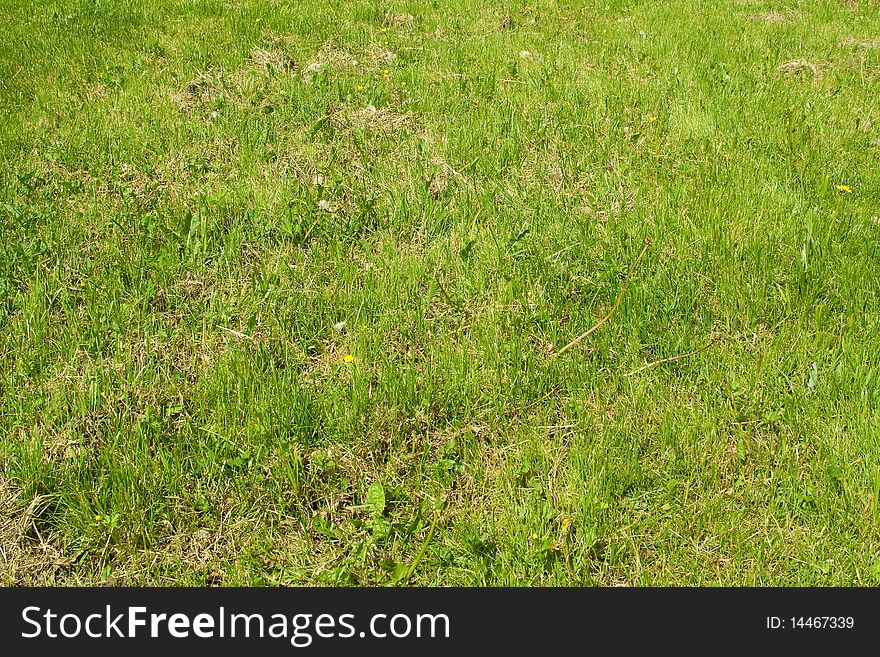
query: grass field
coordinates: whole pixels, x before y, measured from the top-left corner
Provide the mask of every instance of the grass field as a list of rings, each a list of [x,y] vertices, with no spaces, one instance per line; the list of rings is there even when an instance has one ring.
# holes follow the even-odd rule
[[[0,582],[5,584],[370,585],[880,585],[880,3],[876,0],[444,1],[0,0]]]

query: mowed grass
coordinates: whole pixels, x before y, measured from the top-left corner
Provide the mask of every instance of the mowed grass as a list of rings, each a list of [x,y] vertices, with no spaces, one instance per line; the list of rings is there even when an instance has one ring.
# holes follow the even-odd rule
[[[341,585],[875,585],[880,583],[880,507],[880,4],[875,0],[342,1],[0,0],[0,580],[5,584]],[[596,332],[560,350],[611,313]]]

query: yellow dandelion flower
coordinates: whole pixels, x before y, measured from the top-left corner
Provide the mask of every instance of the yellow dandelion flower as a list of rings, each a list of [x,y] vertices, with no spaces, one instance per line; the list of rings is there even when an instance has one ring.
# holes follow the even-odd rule
[[[363,85],[357,85],[357,87],[356,87],[358,91],[362,91],[364,89]]]
[[[842,184],[839,184],[835,186],[837,190],[843,193],[852,193],[853,190],[850,186]]]
[[[95,516],[95,521],[101,522],[100,521],[102,520],[103,516],[99,514]]]
[[[538,540],[539,537],[537,533],[533,533],[532,537],[531,535],[532,540]]]
[[[653,114],[648,117],[649,122],[655,122],[657,119],[656,115],[653,115]]]
[[[345,362],[349,364],[353,363],[354,359],[353,355],[349,354],[346,354],[343,359],[344,361]]]

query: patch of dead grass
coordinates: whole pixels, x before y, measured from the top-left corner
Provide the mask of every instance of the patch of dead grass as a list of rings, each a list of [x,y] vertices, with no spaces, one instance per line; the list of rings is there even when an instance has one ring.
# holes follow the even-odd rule
[[[215,103],[222,92],[222,82],[216,74],[202,72],[188,82],[179,90],[172,95],[172,100],[182,112],[190,114],[200,107],[209,106]]]
[[[358,64],[357,60],[348,52],[329,43],[321,47],[321,49],[303,66],[301,75],[304,81],[308,82],[316,75],[326,68],[343,69],[356,67]]]
[[[185,114],[192,115],[200,111],[212,110],[210,119],[215,119],[227,103],[236,107],[243,107],[254,100],[255,91],[260,87],[262,77],[269,75],[290,75],[296,70],[297,64],[284,50],[273,48],[255,48],[250,52],[247,60],[237,69],[230,71],[221,69],[201,72],[171,95],[172,102]]]
[[[375,133],[387,133],[412,127],[413,123],[413,117],[411,113],[399,113],[386,108],[379,108],[370,105],[353,111],[340,108],[330,114],[330,122],[337,128],[345,128],[349,127],[369,131]]]
[[[862,51],[864,51],[880,49],[880,38],[862,39],[852,37],[848,37],[841,40],[840,44],[842,47]]]
[[[783,63],[777,67],[777,72],[787,77],[793,77],[808,74],[814,77],[820,76],[822,70],[822,66],[806,59],[796,59]]]
[[[0,585],[52,585],[55,581],[55,574],[58,568],[66,564],[58,547],[38,530],[36,519],[48,498],[38,496],[26,503],[22,500],[21,491],[8,480],[0,479]]]
[[[393,62],[397,59],[397,54],[385,46],[380,44],[373,44],[365,50],[365,56],[369,62],[376,64],[389,64]]]
[[[273,49],[269,50],[261,48],[256,48],[250,52],[250,59],[254,66],[266,73],[290,73],[294,71],[296,66],[296,62],[282,50]]]
[[[755,21],[773,25],[782,25],[792,23],[792,18],[787,15],[780,12],[771,11],[769,12],[765,12],[754,14],[750,18]]]
[[[396,13],[388,16],[385,21],[385,26],[391,28],[402,31],[408,31],[413,29],[416,21],[415,16],[409,13]]]
[[[235,523],[220,523],[217,528],[197,528],[173,533],[155,554],[163,561],[178,562],[191,571],[204,572],[208,584],[220,584],[224,579],[222,573],[216,568],[231,561],[241,554],[247,543],[245,539],[256,528],[244,526],[251,523],[242,520]]]
[[[363,74],[376,67],[389,65],[397,59],[397,54],[382,43],[373,43],[354,53],[340,48],[331,43],[327,43],[302,67],[302,76],[304,81],[309,82],[316,75],[326,69],[338,72],[343,72]]]

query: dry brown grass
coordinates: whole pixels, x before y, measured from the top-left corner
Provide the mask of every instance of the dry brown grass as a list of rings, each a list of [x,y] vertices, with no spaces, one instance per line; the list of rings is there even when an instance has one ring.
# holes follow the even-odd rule
[[[201,72],[172,94],[171,99],[181,112],[188,115],[193,115],[200,111],[213,110],[209,119],[215,119],[222,110],[220,106],[227,103],[237,107],[245,107],[252,102],[254,94],[267,75],[290,75],[296,70],[297,65],[294,59],[288,55],[286,51],[278,48],[253,48],[244,64],[233,70],[215,69]]]
[[[332,113],[330,119],[332,124],[339,129],[349,127],[369,131],[374,133],[391,132],[413,126],[413,117],[411,113],[400,113],[384,108],[379,108],[370,105],[353,111],[345,108],[339,108]]]
[[[822,65],[810,61],[806,59],[796,59],[783,63],[777,67],[777,72],[787,77],[793,77],[808,74],[814,77],[820,76],[822,69]]]
[[[308,82],[316,75],[322,71],[327,70],[338,73],[350,73],[363,74],[382,66],[387,66],[397,59],[397,54],[382,43],[373,43],[355,52],[339,48],[332,43],[325,43],[302,68],[302,76],[304,81]]]
[[[48,498],[38,496],[28,501],[22,499],[21,492],[14,484],[4,479],[0,479],[0,585],[50,585],[54,583],[57,569],[67,563],[57,545],[47,536],[40,532],[36,520]]]
[[[250,52],[250,59],[254,66],[263,71],[269,73],[289,73],[293,72],[296,66],[295,61],[284,52],[280,50],[268,50],[261,48],[256,48]]]
[[[769,24],[778,25],[790,24],[793,20],[785,14],[774,11],[770,12],[764,12],[752,15],[752,20]]]
[[[385,24],[388,27],[403,31],[413,30],[416,20],[412,14],[408,13],[396,13],[387,17]]]
[[[841,40],[840,45],[843,47],[861,51],[864,51],[880,49],[880,38],[860,39],[852,37],[848,37]]]
[[[379,44],[373,44],[365,50],[365,59],[367,64],[373,63],[371,64],[383,65],[392,63],[397,59],[397,55],[386,46]]]
[[[188,114],[194,112],[198,107],[210,105],[215,102],[222,91],[222,84],[217,75],[206,72],[202,72],[188,82],[180,89],[172,95],[172,100],[180,110]]]
[[[439,169],[436,174],[432,177],[428,186],[428,190],[433,198],[438,199],[444,195],[449,185],[449,169],[444,167]]]
[[[308,82],[318,73],[327,68],[340,69],[353,68],[357,66],[357,61],[355,57],[345,50],[338,48],[331,43],[327,43],[302,67],[302,76],[304,81]]]

